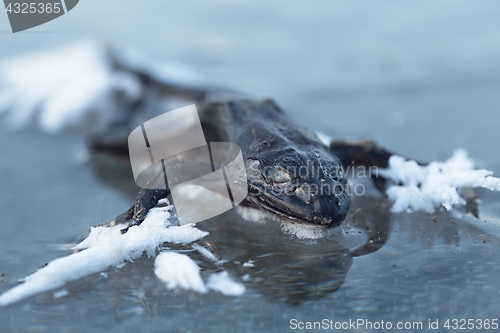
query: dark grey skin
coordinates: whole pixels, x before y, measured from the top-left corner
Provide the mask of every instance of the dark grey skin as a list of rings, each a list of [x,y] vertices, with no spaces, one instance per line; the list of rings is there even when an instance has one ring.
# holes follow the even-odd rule
[[[245,161],[249,191],[247,199],[253,205],[292,221],[311,223],[324,226],[336,226],[344,220],[350,205],[350,198],[347,190],[347,181],[341,169],[340,161],[306,128],[297,124],[272,101],[254,101],[246,99],[234,99],[223,102],[211,102],[200,112],[202,124],[211,141],[227,141],[237,143],[240,147]]]
[[[278,215],[280,218],[299,223],[308,223],[328,227],[337,226],[343,221],[349,209],[350,199],[347,189],[347,181],[342,171],[341,163],[316,136],[304,127],[297,124],[271,100],[257,101],[242,98],[223,101],[209,101],[198,111],[207,142],[223,141],[236,143],[240,146],[245,163],[249,193],[245,204]],[[153,207],[160,198],[168,196],[169,190],[152,190],[142,189],[137,198],[135,206],[117,220],[133,220],[133,224],[140,223],[149,209]]]
[[[126,102],[123,108],[128,111],[110,127],[100,134],[96,133],[91,137],[90,146],[94,151],[105,152],[128,157],[127,137],[130,131],[143,122],[168,110],[158,111],[158,105],[167,104],[163,102],[171,97],[185,99],[187,104],[196,104],[207,142],[223,141],[236,143],[241,149],[246,168],[249,194],[245,204],[272,213],[285,220],[328,227],[337,226],[344,220],[350,206],[350,199],[347,181],[342,170],[342,165],[351,165],[352,160],[357,165],[369,165],[387,166],[387,160],[391,154],[380,148],[367,148],[353,160],[349,152],[363,145],[344,144],[328,147],[319,141],[316,135],[303,126],[299,125],[272,100],[258,100],[229,90],[200,87],[188,87],[155,80],[151,75],[129,67],[118,59],[114,57],[114,65],[117,69],[133,73],[141,82],[147,93],[142,99],[134,103]],[[157,204],[158,200],[169,195],[169,190],[153,190],[141,189],[137,197],[135,205],[115,220],[119,223],[125,222],[131,225],[140,224],[149,210]],[[337,151],[343,159],[335,156]]]

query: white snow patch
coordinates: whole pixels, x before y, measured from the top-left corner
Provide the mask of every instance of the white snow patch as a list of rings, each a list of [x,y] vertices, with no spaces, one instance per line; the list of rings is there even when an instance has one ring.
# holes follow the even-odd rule
[[[74,248],[81,251],[65,257],[53,260],[45,267],[25,278],[23,283],[11,289],[0,295],[0,306],[5,306],[21,300],[32,295],[57,288],[63,286],[66,282],[76,280],[85,276],[103,271],[109,267],[124,265],[128,261],[141,257],[144,252],[149,256],[155,256],[157,248],[165,242],[185,244],[193,242],[209,234],[196,228],[191,224],[180,226],[171,226],[168,220],[172,206],[151,209],[142,224],[130,227],[125,234],[121,234],[122,224],[111,227],[104,226],[92,228],[89,236]]]
[[[252,260],[248,260],[247,262],[243,263],[243,265],[241,266],[246,267],[255,267],[254,261]]]
[[[486,170],[474,170],[474,161],[468,157],[466,150],[460,149],[454,152],[453,156],[444,162],[432,162],[426,166],[420,166],[415,161],[394,155],[389,158],[389,168],[379,170],[379,174],[401,185],[394,185],[388,188],[387,195],[394,203],[391,209],[393,212],[418,211],[432,212],[442,206],[449,210],[453,207],[465,204],[465,200],[459,195],[459,189],[466,187],[470,188],[481,187],[496,191],[500,191],[500,179],[492,176],[494,172]]]
[[[319,140],[326,146],[330,146],[330,144],[334,139],[333,137],[322,132],[318,131],[315,132],[315,133]]]
[[[243,294],[246,289],[244,285],[240,283],[233,281],[229,276],[228,271],[224,271],[212,274],[209,278],[207,283],[207,287],[215,291],[217,291],[226,296],[239,296]]]
[[[488,213],[481,212],[481,218],[477,219],[469,214],[464,214],[461,212],[455,210],[451,212],[451,213],[454,218],[463,219],[469,224],[475,227],[479,231],[481,235],[486,236],[487,234],[494,235],[498,235],[500,232],[500,218],[494,215],[486,214]]]
[[[111,54],[109,47],[90,41],[85,41],[53,50],[37,52],[0,61],[0,115],[5,114],[9,123],[16,128],[36,124],[43,130],[53,133],[69,128],[80,129],[90,125],[103,125],[115,119],[119,113],[124,112],[124,105],[133,105],[144,92],[144,87],[133,70],[137,70],[151,75],[160,81],[166,81],[184,85],[200,81],[194,71],[180,64],[165,62],[157,63],[132,52],[117,52],[126,69],[116,69],[110,64]]]
[[[193,290],[201,293],[205,293],[208,291],[199,273],[200,269],[196,263],[187,255],[174,252],[162,252],[155,258],[155,273],[158,278],[167,284],[167,289],[178,289]]]
[[[76,126],[93,111],[91,107],[121,81],[113,76],[109,66],[106,62],[105,48],[91,42],[83,42],[53,51],[44,51],[5,60],[0,63],[0,113],[7,113],[8,120],[15,128],[38,122],[41,128],[49,132],[56,132],[63,128]],[[123,93],[134,94],[138,83],[129,77],[123,81]]]
[[[67,296],[69,294],[68,290],[64,289],[62,290],[57,291],[53,294],[53,298],[55,299],[57,299]]]

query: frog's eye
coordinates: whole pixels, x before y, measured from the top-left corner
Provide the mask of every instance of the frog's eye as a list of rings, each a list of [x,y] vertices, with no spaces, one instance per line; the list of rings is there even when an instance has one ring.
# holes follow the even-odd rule
[[[291,181],[291,177],[289,173],[283,168],[279,166],[275,167],[270,168],[267,174],[267,178],[274,183],[279,184],[281,184],[286,183]]]
[[[250,180],[264,180],[263,177],[262,173],[260,169],[260,161],[256,160],[248,160],[245,162],[245,166],[247,177]]]

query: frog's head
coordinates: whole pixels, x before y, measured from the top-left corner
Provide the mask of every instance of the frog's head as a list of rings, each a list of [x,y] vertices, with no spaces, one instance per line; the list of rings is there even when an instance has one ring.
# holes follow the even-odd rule
[[[249,191],[249,199],[261,207],[292,221],[310,223],[329,227],[338,225],[344,220],[350,205],[350,198],[347,187],[348,185],[338,161],[319,150],[314,149],[302,151],[292,147],[288,147],[278,152],[257,158],[247,159],[246,168]]]
[[[248,199],[262,208],[289,220],[325,226],[335,226],[340,224],[344,219],[350,206],[350,198],[348,184],[339,161],[315,136],[306,129],[296,124],[274,104],[267,101],[247,107],[256,115],[247,121],[247,130],[242,131],[240,135],[240,145],[247,145],[245,160],[249,194]]]

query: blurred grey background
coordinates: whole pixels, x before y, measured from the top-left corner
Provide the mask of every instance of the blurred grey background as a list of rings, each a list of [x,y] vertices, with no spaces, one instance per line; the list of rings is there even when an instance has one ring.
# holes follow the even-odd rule
[[[190,1],[181,3],[169,1],[108,1],[82,0],[71,12],[47,24],[16,34],[11,34],[5,11],[0,11],[0,57],[13,56],[36,49],[47,49],[84,39],[96,39],[121,47],[136,48],[156,59],[169,59],[188,64],[204,75],[208,82],[262,96],[272,96],[297,119],[316,130],[322,130],[337,137],[356,139],[367,136],[403,154],[425,160],[448,157],[457,146],[468,148],[473,156],[491,166],[500,164],[500,157],[491,154],[500,138],[496,131],[499,118],[500,90],[500,3],[496,1],[363,1],[359,2],[341,1],[290,2],[286,1]]]

